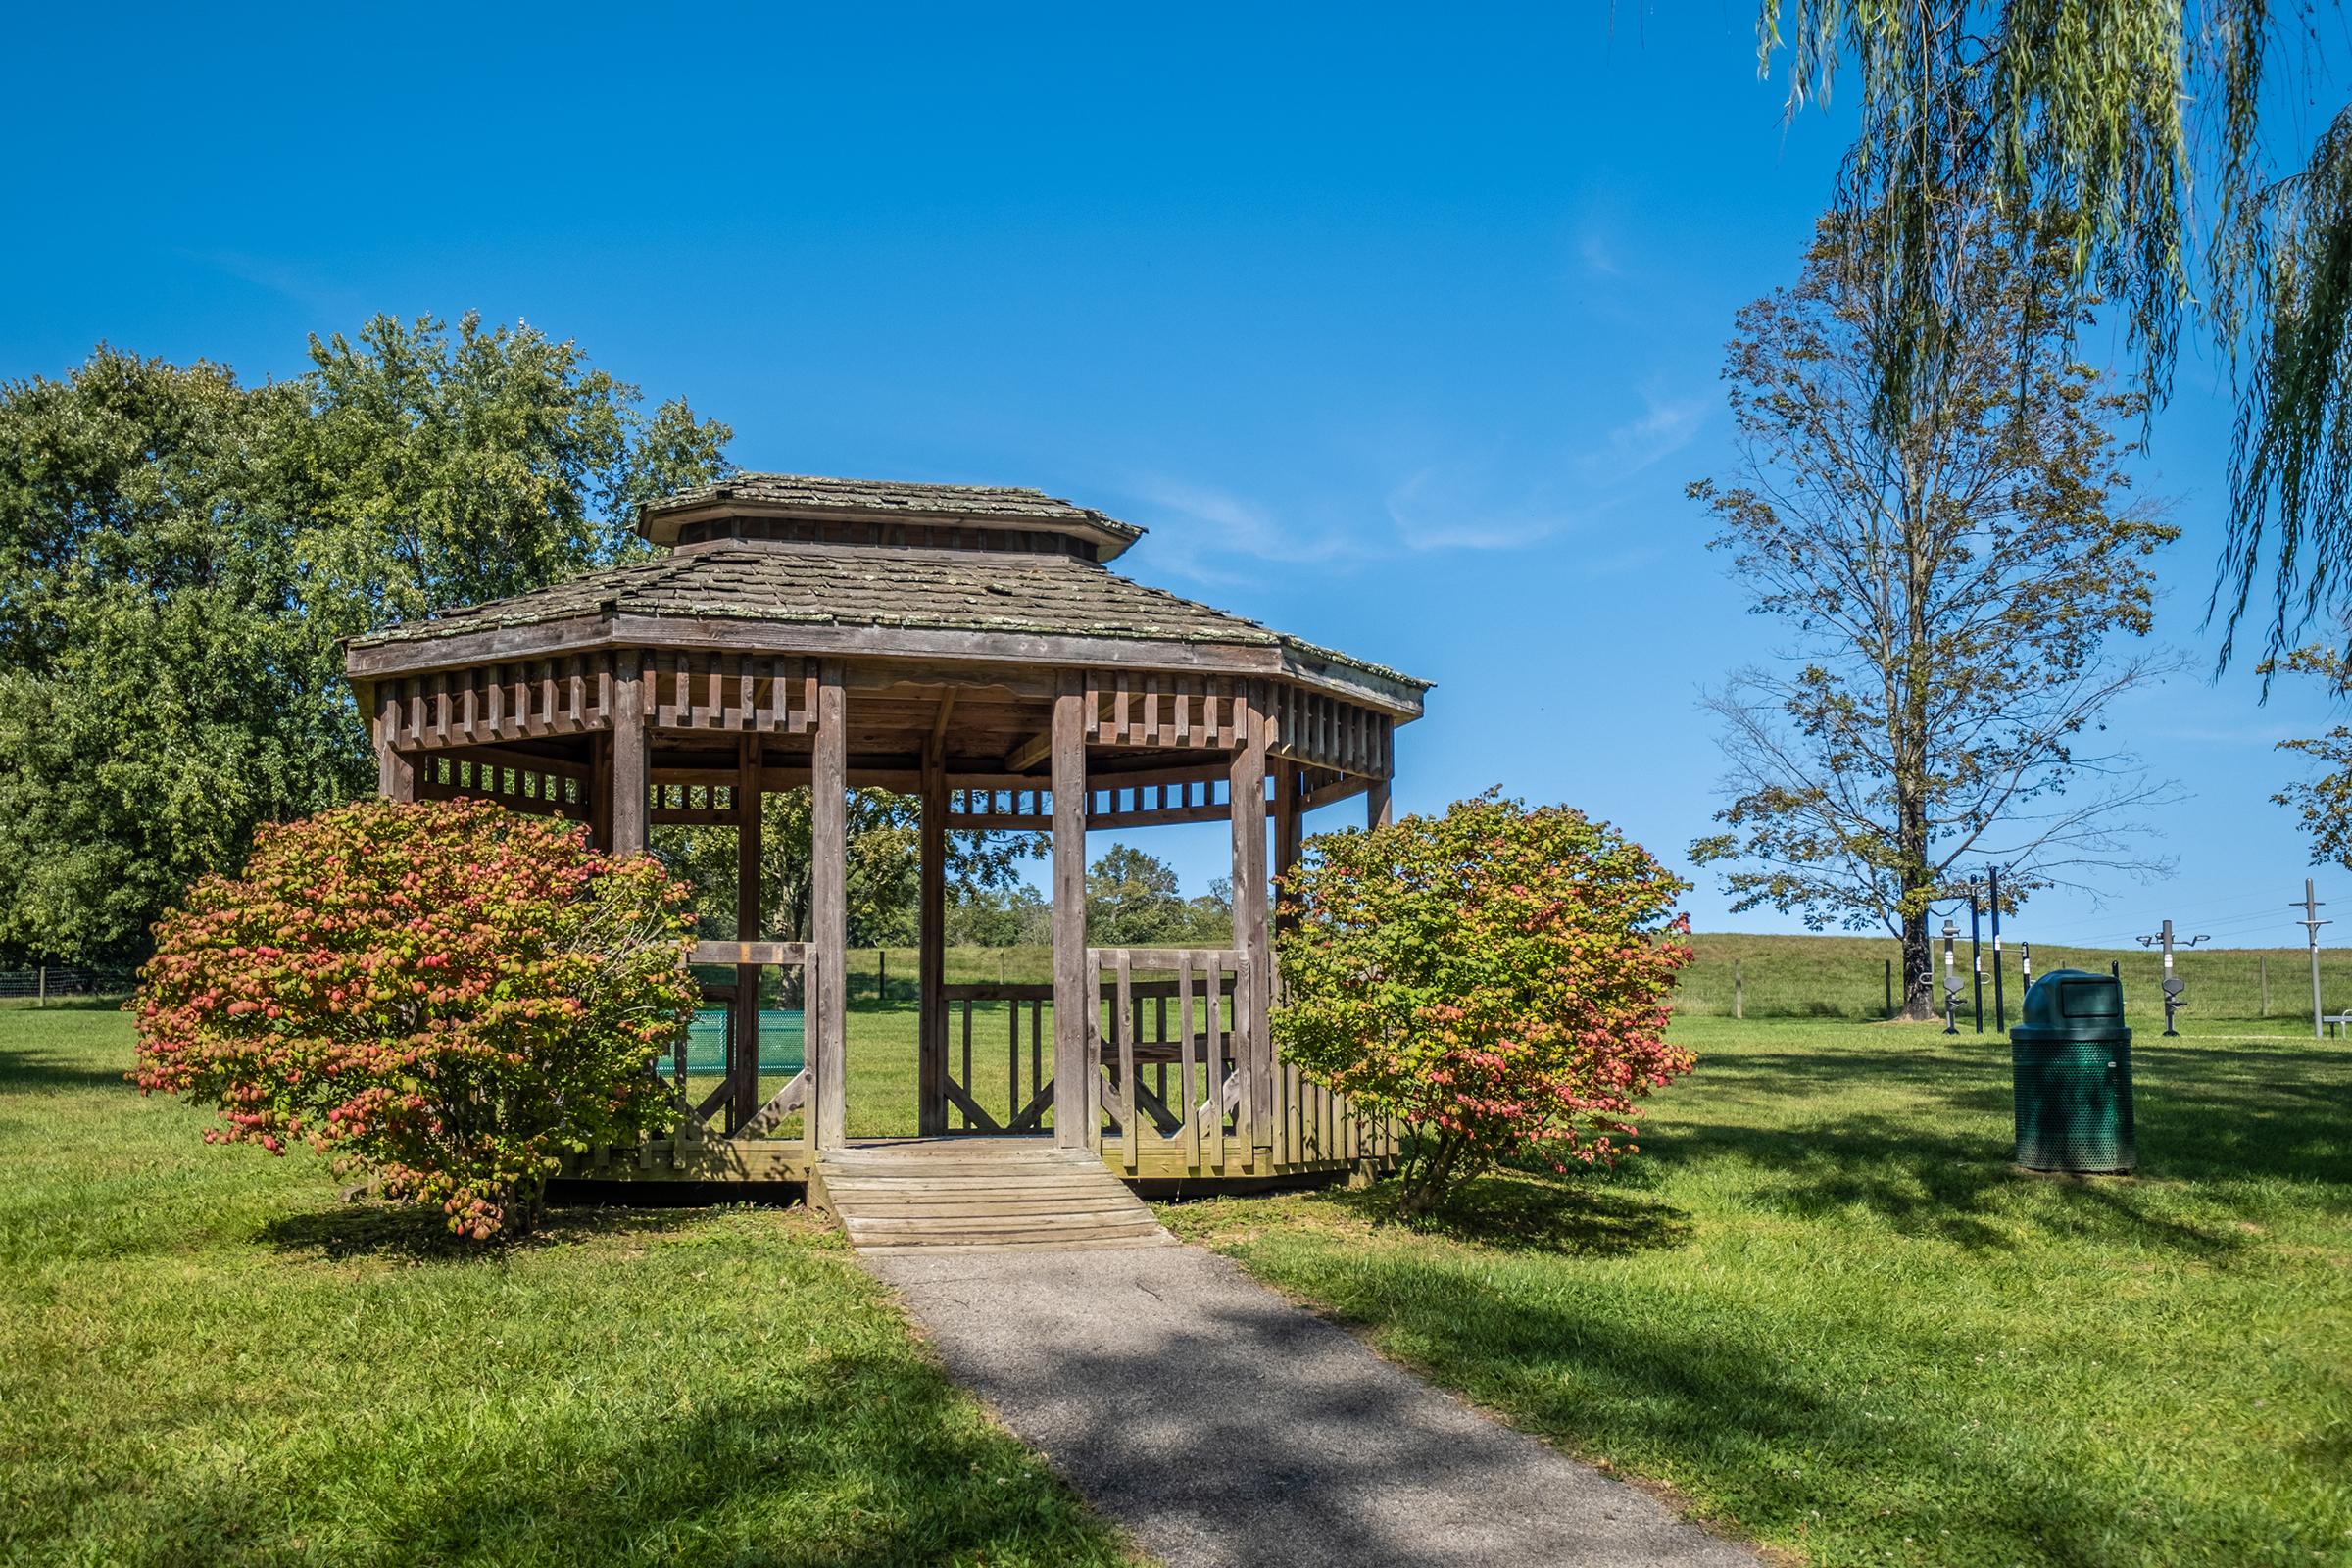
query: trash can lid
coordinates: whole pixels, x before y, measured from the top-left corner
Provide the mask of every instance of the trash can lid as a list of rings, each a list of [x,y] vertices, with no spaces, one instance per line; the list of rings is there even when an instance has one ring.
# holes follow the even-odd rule
[[[2011,1040],[2130,1040],[2131,1032],[2125,1025],[2121,981],[2110,975],[2073,969],[2049,971],[2032,985],[2022,1004],[2020,1023],[2010,1031]]]

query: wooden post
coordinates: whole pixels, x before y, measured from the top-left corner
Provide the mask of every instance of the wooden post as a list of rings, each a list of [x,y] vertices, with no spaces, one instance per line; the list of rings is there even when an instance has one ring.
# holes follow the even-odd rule
[[[2258,959],[2260,994],[2260,1017],[2267,1019],[2270,1011],[2270,991],[2268,979],[2267,954],[2260,954]]]
[[[1267,730],[1263,694],[1254,682],[1244,689],[1242,743],[1233,754],[1229,768],[1235,946],[1249,958],[1235,996],[1241,1016],[1234,1032],[1234,1053],[1243,1080],[1251,1092],[1237,1110],[1237,1131],[1246,1155],[1261,1140],[1270,1114],[1271,1055],[1267,1017],[1271,995],[1267,909],[1268,885],[1265,789]]]
[[[590,777],[587,784],[591,844],[599,850],[610,854],[612,838],[612,748],[610,731],[598,731],[590,737]]]
[[[759,941],[763,928],[761,894],[762,823],[760,779],[761,742],[747,736],[740,742],[735,800],[738,823],[738,941]],[[729,1134],[757,1115],[761,1102],[759,1080],[760,1033],[760,965],[738,965],[736,977],[735,1031],[736,1058]]]
[[[1743,981],[1741,960],[1736,956],[1733,960],[1734,997],[1733,1002],[1733,1015],[1736,1020],[1743,1019]]]
[[[394,740],[399,728],[399,703],[396,697],[386,696],[380,699],[376,728],[376,748],[378,763],[378,793],[384,799],[400,802],[415,801],[415,760],[395,747]]]
[[[946,826],[947,805],[944,760],[936,747],[926,750],[921,782],[919,932],[918,937],[918,1132],[933,1137],[947,1132],[945,1070],[947,1038],[944,1000]]]
[[[648,847],[648,738],[643,710],[643,689],[634,659],[617,660],[609,768],[611,843],[609,852],[617,857],[645,853]]]
[[[1078,671],[1062,672],[1053,710],[1051,748],[1054,817],[1052,858],[1053,887],[1054,1047],[1054,1120],[1057,1146],[1092,1151],[1099,1147],[1100,1125],[1093,1089],[1099,1070],[1090,1058],[1091,1020],[1098,1003],[1088,992],[1086,941],[1085,841],[1086,779],[1084,677]]]
[[[1303,827],[1302,823],[1301,769],[1296,761],[1285,759],[1276,761],[1276,800],[1275,852],[1272,872],[1277,879],[1295,868],[1302,855]],[[1295,921],[1278,916],[1277,929],[1288,929]]]
[[[1367,829],[1391,825],[1393,818],[1392,787],[1395,765],[1394,726],[1384,723],[1378,746],[1376,773],[1366,793]]]
[[[817,963],[817,982],[813,1009],[815,1047],[812,1076],[815,1105],[808,1124],[817,1152],[839,1148],[846,1140],[847,773],[846,697],[841,662],[828,659],[820,662],[811,787],[811,925]]]

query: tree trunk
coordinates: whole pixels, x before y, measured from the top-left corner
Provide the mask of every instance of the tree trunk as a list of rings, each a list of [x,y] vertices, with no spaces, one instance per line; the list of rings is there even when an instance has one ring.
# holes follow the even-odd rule
[[[1923,908],[1905,917],[1901,942],[1901,1016],[1910,1021],[1929,1021],[1936,1016],[1933,982],[1933,958],[1928,911]]]

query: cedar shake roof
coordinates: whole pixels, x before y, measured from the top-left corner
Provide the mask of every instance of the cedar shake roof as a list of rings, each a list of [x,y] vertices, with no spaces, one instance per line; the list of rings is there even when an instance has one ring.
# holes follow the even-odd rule
[[[1127,579],[1093,562],[1062,554],[720,541],[683,548],[662,559],[597,571],[518,596],[455,610],[352,640],[354,649],[424,643],[473,632],[593,616],[600,613],[753,622],[1046,634],[1078,638],[1142,639],[1287,649],[1421,692],[1429,683],[1283,635],[1251,621]],[[988,493],[1037,499],[1029,504],[1066,506],[1028,490]],[[910,490],[963,487],[876,487]]]
[[[1143,529],[1032,488],[850,479],[787,474],[740,473],[640,505],[638,530],[657,544],[673,544],[685,514],[753,512],[811,517],[880,517],[997,523],[1027,529],[1069,533],[1096,542],[1101,559],[1109,560],[1143,535]]]

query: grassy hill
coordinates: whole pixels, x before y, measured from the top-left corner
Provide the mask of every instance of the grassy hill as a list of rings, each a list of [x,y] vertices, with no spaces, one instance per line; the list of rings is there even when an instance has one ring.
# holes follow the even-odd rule
[[[1693,936],[1697,957],[1683,973],[1677,1010],[1696,1016],[1731,1016],[1737,962],[1745,1017],[1873,1018],[1885,1015],[1886,963],[1899,957],[1897,946],[1885,938],[1712,933]],[[2310,1026],[2309,952],[2296,948],[2185,950],[2176,953],[2176,971],[2187,986],[2182,1001],[2198,1017],[2273,1021],[2283,1033]],[[2161,1027],[2162,955],[2141,948],[2094,949],[2034,944],[2031,952],[2035,974],[2067,966],[2102,972],[2119,963],[2132,1021]],[[2327,1010],[2352,1011],[2352,948],[2322,948],[2321,968]],[[2011,1020],[2020,991],[2019,950],[2010,942],[2002,955]],[[1984,946],[1985,1015],[1989,1029],[1993,1010],[1990,941]],[[1969,955],[1964,940],[1958,949],[1958,973],[1969,979]],[[1965,1029],[1971,992],[1964,991],[1961,1004]]]
[[[1885,1016],[1887,963],[1899,956],[1891,940],[1856,936],[1704,933],[1690,939],[1698,956],[1683,975],[1676,1008],[1689,1016],[1732,1016],[1737,962],[1745,1018],[1877,1019]],[[2302,947],[2180,950],[2175,956],[2188,1010],[2200,1018],[2273,1022],[2280,1033],[2309,1032],[2309,956]],[[2034,943],[2031,950],[2035,973],[2069,966],[2101,972],[2119,963],[2133,1023],[2161,1027],[2162,956],[2149,950],[2066,947]],[[1052,962],[1049,948],[951,949],[946,967],[950,982],[1051,982]],[[885,973],[893,1000],[913,1000],[918,973],[914,951],[858,949],[851,953],[849,986],[853,998],[872,998]],[[2322,949],[2321,967],[2328,1011],[2352,1011],[2352,946]],[[2020,993],[2019,949],[2012,939],[2003,950],[2004,984],[2012,1021]],[[1993,1013],[1990,940],[1984,945],[1985,1016],[1989,1029]],[[1959,973],[1969,976],[1965,939],[1958,948]],[[1963,992],[1964,1021],[1971,994]]]

